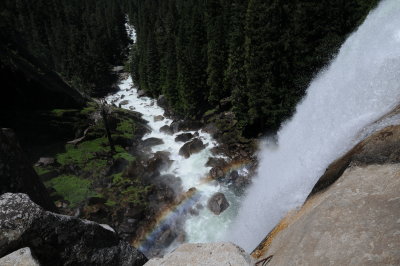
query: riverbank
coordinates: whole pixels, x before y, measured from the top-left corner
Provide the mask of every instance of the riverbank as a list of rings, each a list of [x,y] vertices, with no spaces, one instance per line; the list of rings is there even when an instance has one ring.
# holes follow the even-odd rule
[[[160,256],[178,244],[186,242],[205,242],[216,241],[226,230],[230,222],[236,214],[238,200],[245,188],[250,182],[250,177],[256,164],[249,144],[238,143],[222,144],[215,140],[212,135],[218,138],[223,135],[211,122],[205,125],[204,121],[195,121],[173,120],[162,107],[162,98],[157,100],[149,98],[132,86],[130,77],[122,73],[119,90],[107,97],[106,118],[114,148],[112,152],[106,132],[99,102],[91,102],[83,110],[51,110],[51,115],[61,121],[68,120],[75,131],[74,136],[58,146],[63,148],[41,150],[36,154],[35,169],[45,184],[52,198],[61,213],[75,216],[111,225],[121,237],[140,249],[149,257]],[[222,193],[228,202],[228,206],[213,205],[214,212],[207,208],[208,202],[216,193]],[[238,149],[246,145],[247,149]]]

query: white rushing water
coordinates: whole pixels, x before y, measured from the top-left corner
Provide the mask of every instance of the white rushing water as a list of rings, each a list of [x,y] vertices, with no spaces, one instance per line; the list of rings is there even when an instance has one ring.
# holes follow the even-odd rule
[[[301,205],[304,201],[318,179],[322,175],[329,164],[352,147],[361,135],[366,135],[365,128],[400,103],[400,0],[386,0],[381,2],[377,9],[371,12],[359,29],[348,38],[341,48],[339,53],[327,68],[318,75],[308,88],[306,97],[297,107],[295,115],[283,125],[278,133],[278,144],[268,144],[267,140],[259,156],[260,162],[258,173],[242,204],[237,218],[225,238],[236,243],[248,251],[252,251],[288,211]]]
[[[237,206],[236,199],[233,193],[229,191],[227,187],[221,185],[215,181],[204,182],[204,178],[207,177],[211,167],[206,167],[205,165],[210,157],[219,157],[211,154],[211,149],[217,145],[216,141],[207,133],[200,131],[184,131],[199,135],[199,137],[207,147],[197,154],[193,154],[187,159],[179,154],[179,150],[185,143],[175,141],[176,136],[184,132],[178,132],[172,135],[160,132],[160,128],[165,125],[170,125],[174,121],[165,117],[162,121],[156,121],[155,117],[164,115],[164,109],[157,105],[157,101],[148,97],[138,97],[138,92],[137,88],[132,87],[132,80],[130,76],[119,84],[120,91],[106,98],[106,102],[118,105],[124,101],[128,102],[120,107],[141,113],[143,119],[147,120],[151,131],[142,138],[145,139],[152,137],[162,139],[164,144],[158,145],[151,147],[151,153],[155,153],[158,151],[167,151],[171,154],[169,158],[173,161],[172,166],[160,174],[171,174],[180,178],[182,182],[183,193],[193,187],[197,188],[196,200],[184,208],[189,208],[194,205],[201,204],[204,208],[198,210],[200,214],[196,216],[187,215],[185,224],[186,242],[207,242],[219,240],[225,231],[236,211],[234,206]],[[205,207],[208,200],[215,192],[223,192],[232,206],[218,216],[215,215]]]

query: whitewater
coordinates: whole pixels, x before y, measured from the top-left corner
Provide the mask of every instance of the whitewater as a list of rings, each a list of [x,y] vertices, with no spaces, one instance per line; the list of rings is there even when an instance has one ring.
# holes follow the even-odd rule
[[[237,217],[226,235],[225,240],[232,241],[250,252],[258,245],[288,211],[302,205],[318,179],[324,172],[330,163],[354,146],[359,140],[360,134],[365,136],[369,125],[400,104],[400,0],[384,0],[367,17],[365,21],[345,42],[334,60],[312,81],[302,102],[298,104],[294,116],[282,126],[277,135],[277,142],[266,138],[260,152],[258,172],[242,203]],[[386,125],[395,121],[386,121]]]

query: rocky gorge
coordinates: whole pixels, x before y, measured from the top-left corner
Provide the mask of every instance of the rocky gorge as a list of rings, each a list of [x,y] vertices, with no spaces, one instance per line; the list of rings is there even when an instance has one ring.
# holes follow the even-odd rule
[[[248,163],[235,167],[236,162],[253,162],[253,169],[255,165],[250,145],[244,144],[248,152],[240,152],[238,148],[222,143],[218,145],[202,128],[204,121],[170,120],[158,106],[161,113],[143,117],[137,110],[133,110],[131,101],[127,100],[135,89],[130,87],[122,87],[117,97],[119,101],[106,106],[99,101],[90,101],[83,110],[69,109],[58,109],[49,111],[56,120],[80,121],[74,130],[74,137],[68,137],[64,143],[64,151],[59,149],[40,151],[38,155],[25,157],[16,136],[4,129],[2,133],[2,155],[9,154],[1,160],[5,166],[3,173],[8,175],[2,186],[3,192],[27,193],[34,201],[50,210],[112,226],[121,238],[137,246],[145,240],[145,253],[151,257],[162,254],[167,247],[187,241],[184,231],[186,217],[201,217],[198,212],[208,212],[215,217],[228,208],[229,204],[224,195],[220,192],[224,201],[220,202],[217,197],[214,204],[210,208],[215,214],[207,209],[212,199],[207,203],[208,197],[201,200],[205,203],[199,203],[201,191],[195,188],[196,184],[191,185],[185,180],[168,170],[182,158],[186,159],[193,158],[196,163],[201,152],[202,158],[196,166],[200,171],[195,178],[201,183],[212,184],[210,193],[216,193],[220,186],[240,194],[249,182],[250,173],[243,167],[251,168]],[[188,199],[192,200],[191,204],[180,209],[179,217],[162,228],[156,237],[147,242],[147,233],[156,227],[164,212],[172,212]],[[160,146],[165,146],[165,136],[151,136],[153,123],[162,123],[158,130],[170,138],[174,148],[156,149]],[[147,107],[162,104],[162,99],[153,100],[141,94],[136,100],[144,99]],[[29,167],[21,175],[21,166],[33,163],[38,176]],[[31,187],[25,180],[29,172],[31,176],[29,180],[35,180]],[[185,175],[192,175],[191,169],[181,169]],[[107,127],[110,132],[111,140],[107,138]],[[38,185],[42,191],[31,190]],[[17,156],[12,152],[19,146]],[[20,186],[14,186],[12,182],[19,182]],[[49,198],[35,200],[37,196]],[[204,128],[215,127],[210,124]],[[23,183],[27,188],[20,187]],[[10,139],[5,138],[8,133]],[[214,134],[219,131],[214,129]]]

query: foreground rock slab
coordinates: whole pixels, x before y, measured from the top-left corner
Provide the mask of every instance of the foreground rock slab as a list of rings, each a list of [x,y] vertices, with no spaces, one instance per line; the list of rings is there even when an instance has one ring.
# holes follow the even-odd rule
[[[55,214],[44,210],[33,202],[30,199],[26,194],[18,194],[6,193],[0,196],[0,257],[4,256],[17,249],[25,247],[29,247],[42,265],[139,265],[143,265],[147,260],[143,254],[119,238],[115,232],[104,227],[96,223],[68,216]]]
[[[18,250],[2,258],[0,258],[0,265],[5,266],[40,266],[39,262],[33,257],[30,248],[26,247]]]
[[[219,242],[221,243],[193,244],[184,244],[163,258],[159,259],[152,259],[144,265],[149,266],[157,266],[161,265],[166,266],[183,266],[194,265],[199,266],[203,265],[212,266],[222,266],[226,265],[237,266],[242,266],[253,265],[253,261],[249,254],[239,247],[231,243]]]
[[[341,177],[329,189],[310,198],[299,211],[286,217],[277,228],[286,228],[271,239],[272,243],[263,257],[274,256],[268,265],[400,265],[400,164],[376,165],[354,166],[347,169]]]

